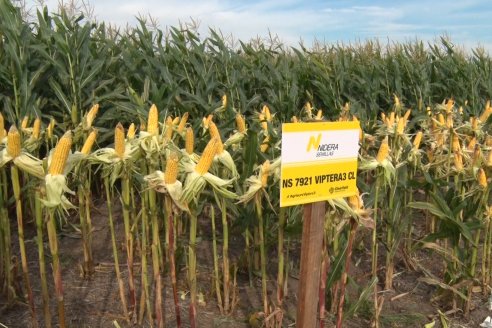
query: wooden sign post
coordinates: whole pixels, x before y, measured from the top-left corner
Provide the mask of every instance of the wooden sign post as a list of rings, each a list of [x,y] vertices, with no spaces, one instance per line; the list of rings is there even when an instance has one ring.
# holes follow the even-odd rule
[[[304,205],[301,255],[300,270],[300,277],[298,289],[298,300],[296,328],[312,328],[317,326],[317,317],[319,297],[320,271],[323,241],[325,209],[325,201],[323,201]]]
[[[299,283],[296,328],[317,328],[321,260],[323,243],[325,208],[325,200],[332,198],[345,197],[357,194],[356,180],[359,132],[359,122],[315,122],[313,123],[287,123],[282,126],[281,181],[280,192],[280,207],[304,204],[302,241],[301,248],[300,278]]]

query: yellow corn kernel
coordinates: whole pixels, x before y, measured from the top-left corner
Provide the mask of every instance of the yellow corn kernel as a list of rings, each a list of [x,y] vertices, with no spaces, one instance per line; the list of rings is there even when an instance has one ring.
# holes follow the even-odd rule
[[[320,111],[319,109],[316,116],[316,120],[321,120],[322,118],[322,114],[323,116],[321,108]]]
[[[7,138],[7,154],[13,158],[15,158],[14,159],[20,155],[21,151],[21,141],[19,132],[16,127],[12,125],[9,130]]]
[[[91,132],[87,138],[80,152],[87,155],[91,152],[93,145],[96,139],[97,134],[97,130],[95,129],[91,131]]]
[[[454,161],[455,169],[458,171],[462,171],[463,169],[463,162],[462,155],[460,153],[456,152],[454,154]]]
[[[153,104],[150,109],[149,111],[147,123],[147,132],[150,134],[159,134],[159,125],[158,110],[155,104]]]
[[[420,145],[422,138],[423,134],[422,131],[418,131],[414,139],[413,143],[413,147],[416,149],[418,149]]]
[[[99,104],[96,104],[92,106],[92,107],[89,111],[86,116],[86,125],[88,128],[92,126],[92,124],[98,112],[99,108]]]
[[[69,155],[72,143],[72,135],[71,131],[67,131],[58,142],[54,150],[48,172],[52,175],[59,175],[63,173],[64,168]]]
[[[24,116],[24,117],[21,123],[21,127],[22,129],[26,129],[28,125],[29,118],[28,116]]]
[[[185,147],[186,151],[189,155],[193,154],[194,148],[194,133],[192,128],[190,127],[188,127],[186,131],[185,142]]]
[[[172,152],[167,160],[164,176],[165,185],[166,184],[173,184],[177,181],[178,169],[178,158],[177,154],[173,152],[173,154]]]
[[[131,123],[131,124],[128,129],[127,134],[127,139],[130,140],[134,139],[136,132],[136,128],[134,123]]]
[[[227,107],[227,101],[228,103],[227,99],[227,95],[224,94],[221,99],[222,105],[223,108]]]
[[[125,158],[124,157],[125,149],[125,133],[124,128],[121,123],[118,123],[115,129],[114,143],[115,151],[116,155],[121,159]]]
[[[389,152],[388,137],[385,137],[385,138],[381,144],[377,154],[376,159],[378,163],[382,163],[388,156]]]
[[[33,123],[32,137],[35,139],[39,139],[40,134],[41,130],[41,120],[38,116]]]
[[[184,130],[186,126],[187,121],[189,117],[189,113],[187,112],[185,112],[181,118],[177,129],[178,133],[182,133]]]
[[[461,148],[459,138],[457,134],[453,134],[452,141],[452,150],[453,152],[457,152],[460,151]]]
[[[294,115],[291,119],[291,122],[294,123],[298,123],[298,118],[295,116]]]
[[[268,150],[269,146],[269,142],[270,140],[269,136],[266,136],[262,142],[260,146],[260,150],[263,154],[264,153]]]
[[[235,117],[237,128],[238,132],[242,133],[246,133],[246,125],[244,117],[241,114],[237,113]]]
[[[262,113],[259,114],[259,119],[261,127],[264,131],[267,131],[268,127],[268,125],[266,121],[265,115]]]
[[[483,168],[480,168],[477,175],[477,180],[480,187],[485,188],[488,186],[487,179],[487,177]]]
[[[268,179],[270,172],[270,164],[269,160],[267,160],[262,164],[261,171],[261,182],[263,187],[267,187]]]
[[[208,172],[208,171],[217,152],[217,150],[220,140],[216,137],[217,138],[212,138],[208,143],[204,150],[202,155],[199,160],[195,168],[195,172],[201,175],[203,175]]]
[[[168,141],[172,139],[173,131],[174,133],[173,129],[174,123],[171,116],[168,116],[166,119],[165,126],[166,124],[165,136],[165,140],[169,140]]]
[[[469,151],[473,151],[475,149],[476,141],[477,143],[476,137],[473,137],[470,141],[467,147],[467,148]]]

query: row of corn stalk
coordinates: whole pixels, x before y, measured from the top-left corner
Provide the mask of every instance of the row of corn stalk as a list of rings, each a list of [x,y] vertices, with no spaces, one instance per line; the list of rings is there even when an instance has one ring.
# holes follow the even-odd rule
[[[62,281],[57,239],[57,217],[78,216],[84,257],[81,261],[83,276],[87,278],[94,274],[94,255],[92,251],[91,201],[101,192],[106,199],[115,270],[123,314],[128,322],[148,323],[163,327],[165,320],[162,295],[164,273],[170,273],[177,326],[181,325],[181,308],[177,284],[180,262],[175,254],[186,253],[187,283],[190,293],[188,316],[191,324],[196,327],[198,295],[202,296],[197,279],[197,251],[199,218],[208,217],[212,230],[213,269],[210,273],[217,306],[222,314],[232,314],[238,302],[237,274],[248,274],[251,286],[255,284],[254,271],[261,277],[262,308],[251,317],[271,327],[282,326],[284,297],[288,295],[289,259],[289,239],[299,236],[286,233],[299,223],[299,210],[279,208],[278,199],[280,121],[266,104],[247,119],[223,97],[220,105],[201,120],[186,113],[173,119],[152,105],[148,111],[147,120],[125,128],[119,123],[114,130],[114,138],[109,147],[92,150],[97,138],[97,129],[93,127],[99,108],[96,104],[82,116],[82,123],[58,139],[53,133],[54,120],[45,127],[37,117],[29,128],[29,117],[5,131],[3,116],[0,121],[2,146],[0,161],[2,220],[0,256],[2,291],[10,302],[19,298],[27,300],[33,319],[37,322],[24,239],[24,217],[35,217],[45,325],[51,324],[43,239],[46,230],[52,256],[59,325],[63,326],[65,321]],[[480,286],[485,294],[490,285],[491,261],[490,191],[487,180],[492,166],[492,142],[487,123],[492,110],[488,103],[479,117],[468,116],[451,100],[424,110],[409,110],[395,95],[392,110],[382,114],[376,122],[361,122],[359,187],[364,196],[331,200],[326,218],[320,299],[320,321],[325,320],[327,311],[337,313],[337,326],[342,323],[353,244],[359,225],[371,229],[371,246],[372,278],[369,284],[373,292],[373,317],[376,326],[385,300],[381,289],[392,289],[396,265],[404,261],[408,268],[421,271],[425,282],[439,286],[438,300],[450,293],[453,307],[469,312],[474,287]],[[443,257],[443,272],[433,272],[413,260],[413,253],[425,250]],[[23,282],[21,289],[15,285],[12,240],[12,229],[17,230]],[[243,265],[229,255],[230,233],[239,231],[244,241]],[[117,247],[113,207],[118,200],[122,205],[124,253]],[[323,120],[323,112],[307,103],[291,121]],[[266,256],[275,251],[278,258],[276,285],[269,287],[269,270]],[[347,103],[341,110],[340,120],[358,120]],[[126,262],[126,275],[120,271],[120,261]],[[276,252],[272,247],[271,239],[278,239]],[[10,216],[17,217],[17,225],[13,224]],[[357,301],[348,312],[357,310]],[[104,186],[104,191],[98,190],[95,185]],[[422,218],[426,221],[422,232]]]

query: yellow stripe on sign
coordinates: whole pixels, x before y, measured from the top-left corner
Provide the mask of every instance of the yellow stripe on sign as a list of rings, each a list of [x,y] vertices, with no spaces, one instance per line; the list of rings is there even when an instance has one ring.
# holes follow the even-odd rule
[[[333,131],[336,130],[349,130],[354,129],[358,130],[360,126],[358,121],[346,121],[344,122],[321,122],[299,123],[286,123],[282,124],[282,132],[307,132],[327,130]]]
[[[280,205],[281,207],[307,203],[307,199],[309,202],[349,196],[357,193],[356,181],[357,169],[357,159],[353,159],[349,161],[341,161],[302,166],[282,166],[281,172],[280,199]]]

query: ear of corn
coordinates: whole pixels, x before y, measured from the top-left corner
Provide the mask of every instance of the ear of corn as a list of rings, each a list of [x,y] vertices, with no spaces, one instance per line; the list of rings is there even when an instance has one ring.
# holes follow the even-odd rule
[[[24,116],[24,117],[21,123],[21,127],[22,129],[26,129],[28,126],[29,117],[28,116]]]
[[[1,141],[5,136],[5,127],[4,118],[2,114],[0,112],[0,143]]]
[[[241,114],[237,113],[235,118],[238,131],[241,133],[246,133],[246,126],[244,117]]]
[[[173,184],[177,181],[178,169],[178,158],[177,154],[173,152],[174,153],[171,153],[167,160],[166,165],[165,173],[164,174],[164,178],[165,184]]]
[[[473,137],[470,141],[467,147],[467,148],[469,151],[473,151],[475,148],[476,142],[476,140],[477,142],[476,137]]]
[[[268,125],[266,121],[265,115],[262,113],[259,114],[259,119],[261,127],[264,131],[267,131],[268,127]]]
[[[209,126],[209,130],[211,138],[217,138],[219,142],[218,143],[217,150],[217,154],[221,154],[224,150],[224,148],[223,143],[222,143],[220,134],[216,125],[214,122],[210,122]]]
[[[456,152],[454,154],[454,161],[455,169],[459,172],[463,170],[463,162],[462,155],[460,153]]]
[[[398,135],[402,135],[404,132],[405,124],[405,120],[402,118],[401,117],[398,121],[397,128],[397,133]]]
[[[94,143],[96,139],[97,134],[97,130],[95,129],[91,131],[91,132],[87,138],[80,152],[83,154],[88,155],[91,151]]]
[[[481,122],[485,122],[492,113],[492,107],[490,105],[490,101],[487,101],[486,106],[484,110],[480,116],[479,119]]]
[[[320,111],[319,109],[316,116],[316,120],[321,120],[323,115],[321,108]]]
[[[385,138],[381,144],[377,154],[376,159],[378,163],[382,163],[385,159],[387,159],[389,152],[388,137],[385,137]]]
[[[189,116],[189,113],[187,112],[185,112],[181,118],[177,129],[178,133],[182,133],[184,130],[186,126],[187,121]]]
[[[308,116],[311,117],[312,115],[312,106],[310,102],[309,101],[305,104],[304,108]]]
[[[212,163],[213,159],[217,152],[217,150],[220,140],[216,137],[210,140],[204,150],[202,155],[195,168],[195,173],[196,171],[199,175],[203,175],[208,172],[209,169]]]
[[[203,126],[206,129],[210,128],[209,127],[210,122],[212,122],[213,116],[214,115],[210,114],[208,116],[203,118],[202,120]]]
[[[262,164],[261,169],[261,182],[263,187],[266,187],[268,182],[268,178],[270,174],[270,164],[269,160],[267,160]]]
[[[127,139],[131,140],[134,139],[136,131],[136,128],[134,123],[131,123],[131,124],[128,129],[127,134]]]
[[[9,130],[7,138],[7,154],[13,158],[15,158],[14,159],[20,155],[21,151],[21,143],[19,131],[17,129],[14,125],[12,125]]]
[[[269,142],[270,140],[269,136],[266,136],[262,142],[260,146],[260,150],[263,154],[264,153],[268,150],[269,146]]]
[[[461,148],[459,138],[457,134],[453,134],[452,141],[452,150],[453,152],[457,152],[460,151]]]
[[[291,119],[291,122],[294,123],[298,123],[298,118],[295,116],[294,115]]]
[[[69,155],[72,143],[72,135],[71,131],[67,131],[58,142],[55,148],[51,161],[48,172],[53,176],[55,175],[59,175],[63,174],[64,168]]]
[[[449,99],[446,104],[446,111],[447,113],[451,113],[452,109],[454,105],[454,101],[453,99]]]
[[[490,151],[489,152],[486,164],[487,167],[492,167],[492,150]]]
[[[268,106],[266,105],[264,105],[262,109],[262,114],[264,115],[264,119],[268,120],[266,121],[271,121],[272,118],[270,110]]]
[[[41,130],[41,120],[38,116],[33,123],[32,137],[35,139],[39,139],[40,134]]]
[[[359,191],[357,191],[356,195],[349,196],[348,199],[348,203],[351,208],[355,211],[360,210],[363,206],[363,205],[360,198]]]
[[[50,139],[54,138],[53,137],[53,133],[56,122],[54,119],[55,118],[51,118],[50,122],[46,130],[47,137]]]
[[[159,132],[159,128],[158,124],[159,124],[158,114],[158,110],[155,104],[153,104],[150,109],[149,111],[147,123],[147,132],[150,134],[158,134]]]
[[[411,109],[408,109],[405,113],[403,117],[405,121],[406,122],[407,122],[411,114]]]
[[[483,168],[481,168],[478,170],[477,179],[478,183],[480,187],[485,188],[488,186],[487,179],[487,177]]]
[[[186,131],[185,143],[185,147],[186,151],[189,155],[193,154],[194,150],[194,133],[192,128],[190,127],[188,127]]]
[[[174,122],[173,121],[171,116],[167,116],[165,124],[166,122],[165,140],[170,140],[172,139]]]
[[[418,131],[414,139],[413,144],[414,148],[417,149],[419,148],[422,138],[423,133],[422,131]]]
[[[227,95],[224,94],[221,99],[222,105],[222,107],[225,107],[223,108],[227,107],[227,101],[228,103]]]
[[[179,125],[178,124],[180,121],[180,117],[178,116],[173,119],[172,120],[172,116],[169,116],[166,120],[166,124],[168,120],[168,118],[171,118],[171,122],[173,126]]]
[[[121,123],[118,123],[115,129],[114,146],[116,155],[121,159],[123,159],[125,151],[125,132],[123,127]]]
[[[474,165],[474,166],[479,163],[480,163],[482,152],[481,153],[481,148],[479,144],[476,144],[475,147],[473,154],[472,161],[472,165]]]
[[[86,117],[86,128],[90,128],[91,127],[94,120],[97,115],[99,108],[99,104],[94,104],[87,114]]]
[[[446,122],[445,123],[445,119],[442,113],[439,113],[438,116],[438,121],[441,126],[444,126]]]

